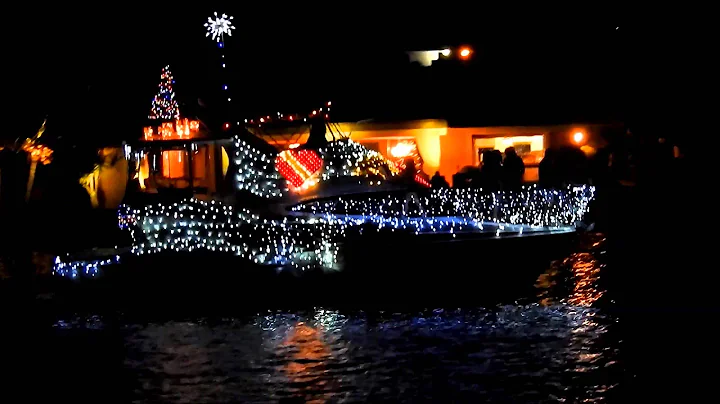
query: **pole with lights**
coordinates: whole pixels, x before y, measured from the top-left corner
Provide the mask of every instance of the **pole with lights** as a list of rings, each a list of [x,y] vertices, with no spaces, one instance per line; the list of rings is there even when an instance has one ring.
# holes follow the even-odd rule
[[[227,66],[226,63],[224,51],[225,48],[224,35],[232,36],[232,32],[235,28],[232,23],[233,17],[226,14],[217,15],[219,14],[214,11],[213,16],[209,17],[204,25],[206,28],[206,37],[209,37],[216,42],[221,52],[221,65],[224,70]],[[229,88],[227,84],[223,82],[222,89],[226,93],[228,102],[231,102],[231,98],[229,94]]]

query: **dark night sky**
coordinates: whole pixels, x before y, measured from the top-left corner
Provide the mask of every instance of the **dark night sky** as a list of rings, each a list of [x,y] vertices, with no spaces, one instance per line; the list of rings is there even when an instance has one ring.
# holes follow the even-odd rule
[[[236,102],[232,114],[238,118],[268,113],[308,111],[326,100],[333,100],[337,118],[360,119],[375,117],[427,117],[468,118],[477,123],[535,123],[625,118],[640,97],[652,99],[650,82],[644,73],[657,51],[677,46],[666,41],[661,25],[638,22],[621,10],[595,10],[544,17],[528,12],[523,17],[503,11],[469,14],[459,9],[443,12],[436,10],[419,11],[414,15],[365,12],[365,16],[348,9],[289,9],[282,5],[260,8],[216,7],[235,16],[236,31],[227,41],[225,76]],[[176,79],[176,92],[187,113],[195,112],[199,97],[208,105],[223,106],[218,96],[221,83],[219,49],[205,37],[203,23],[215,8],[190,7],[189,3],[174,10],[148,9],[138,11],[127,5],[94,10],[72,9],[44,10],[37,20],[38,30],[28,35],[25,42],[14,42],[9,52],[18,55],[10,71],[7,98],[19,132],[48,113],[69,128],[78,123],[85,128],[78,136],[124,137],[146,117],[163,65],[170,64]],[[404,50],[462,45],[471,44],[476,52],[470,65],[453,62],[422,69],[408,64]],[[9,25],[23,23],[15,18]]]

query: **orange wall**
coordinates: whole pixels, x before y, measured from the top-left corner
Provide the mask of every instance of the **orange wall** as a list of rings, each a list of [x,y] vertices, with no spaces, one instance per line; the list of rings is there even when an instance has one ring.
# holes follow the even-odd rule
[[[439,171],[449,183],[452,179],[452,175],[456,173],[460,168],[473,164],[472,133],[454,128],[448,128],[448,134],[440,139],[441,155]]]
[[[475,165],[475,153],[473,145],[473,135],[486,135],[490,137],[503,136],[547,135],[547,128],[533,127],[472,127],[470,128],[448,128],[447,135],[441,138],[441,155],[440,174],[444,176],[448,182],[452,183],[452,175],[465,166],[471,166]],[[545,140],[547,143],[547,136],[545,136]]]
[[[185,170],[187,159],[185,150],[162,151],[162,173],[163,177],[173,179],[186,177]]]
[[[385,124],[367,123],[361,124],[339,123],[341,133],[349,133],[352,139],[361,143],[378,143],[378,151],[387,155],[387,139],[400,138],[410,138],[415,140],[424,162],[424,171],[429,175],[433,175],[436,170],[450,182],[453,174],[463,167],[475,165],[473,135],[493,137],[543,135],[544,147],[579,146],[573,143],[573,134],[579,131],[585,134],[584,144],[596,147],[603,145],[598,133],[603,125],[582,125],[524,126],[470,127],[458,128],[448,127],[446,121],[434,120],[425,120]],[[289,139],[302,144],[307,140],[307,135],[294,136],[278,133],[281,138],[260,136],[270,142],[278,144],[290,143]],[[534,180],[537,174],[533,171],[527,180]]]
[[[568,146],[578,146],[573,143],[573,134],[579,131],[585,134],[584,144],[588,144],[594,147],[600,146],[602,142],[598,135],[601,125],[574,125],[539,126],[491,127],[447,128],[447,135],[440,138],[441,146],[441,154],[440,173],[451,183],[452,175],[465,166],[470,166],[475,164],[473,141],[473,135],[485,135],[489,137],[504,136],[544,135],[544,148]],[[526,180],[531,181],[537,180],[537,171],[534,167],[526,171],[528,173]]]

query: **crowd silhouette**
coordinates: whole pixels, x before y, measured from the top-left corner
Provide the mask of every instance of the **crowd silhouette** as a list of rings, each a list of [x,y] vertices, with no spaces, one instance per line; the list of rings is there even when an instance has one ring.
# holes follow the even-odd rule
[[[617,185],[635,185],[639,180],[645,183],[669,180],[683,165],[684,157],[677,146],[669,144],[666,139],[659,138],[656,145],[644,145],[642,149],[616,148],[604,147],[590,152],[571,146],[546,149],[543,158],[537,166],[538,177],[532,181],[526,181],[525,177],[526,165],[513,147],[509,147],[502,153],[498,150],[481,150],[481,165],[464,167],[452,176],[452,187],[481,189],[489,191],[513,191],[519,189],[528,182],[537,183],[539,187],[549,189],[559,189],[575,184],[589,184],[602,188]],[[432,188],[446,188],[451,186],[438,170],[430,180]]]

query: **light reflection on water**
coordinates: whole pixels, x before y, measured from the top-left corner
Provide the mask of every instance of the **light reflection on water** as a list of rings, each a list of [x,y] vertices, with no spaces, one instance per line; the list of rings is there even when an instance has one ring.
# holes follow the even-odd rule
[[[582,252],[554,264],[537,280],[538,303],[500,306],[484,309],[433,310],[417,313],[349,313],[320,309],[313,312],[264,314],[248,319],[227,319],[217,322],[202,320],[124,326],[125,357],[123,366],[131,374],[133,395],[139,401],[156,401],[181,403],[270,402],[291,398],[303,402],[334,402],[347,400],[388,401],[454,401],[589,402],[604,401],[617,384],[618,345],[606,336],[614,321],[593,305],[603,294],[596,282],[602,269],[593,252]],[[63,323],[58,332],[82,326],[76,321]],[[93,318],[89,323],[96,327],[98,320]]]

